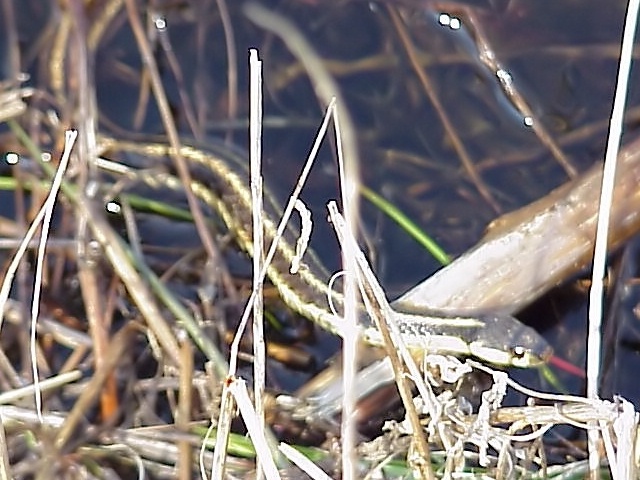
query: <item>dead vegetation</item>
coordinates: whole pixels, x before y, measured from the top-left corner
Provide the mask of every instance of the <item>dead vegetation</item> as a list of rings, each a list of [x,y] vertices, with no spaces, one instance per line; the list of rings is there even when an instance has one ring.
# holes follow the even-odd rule
[[[7,80],[0,90],[1,149],[21,155],[17,165],[5,168],[2,217],[4,314],[0,339],[1,478],[194,478],[254,476],[257,463],[272,477],[322,476],[378,478],[484,476],[496,478],[583,477],[590,471],[583,437],[575,432],[589,429],[601,432],[602,469],[620,478],[634,477],[636,412],[630,403],[542,393],[556,389],[528,371],[521,380],[477,362],[435,354],[416,361],[404,351],[392,324],[384,327],[388,303],[361,252],[350,250],[354,285],[363,289],[371,316],[380,322],[406,413],[392,415],[360,403],[357,408],[326,387],[300,386],[330,352],[316,350],[331,337],[284,309],[267,286],[265,302],[281,324],[267,329],[268,360],[255,366],[248,333],[235,356],[232,338],[251,288],[233,250],[233,236],[213,218],[214,202],[194,186],[205,181],[180,146],[207,144],[212,134],[226,141],[226,148],[245,147],[249,111],[244,49],[258,45],[265,63],[264,138],[266,179],[292,185],[294,168],[273,159],[292,158],[295,166],[305,156],[330,98],[338,95],[347,159],[359,155],[363,180],[405,208],[453,251],[461,254],[496,215],[533,201],[602,157],[610,100],[583,107],[583,97],[613,90],[613,80],[593,79],[583,72],[616,63],[620,48],[608,38],[585,47],[549,27],[550,40],[540,40],[526,26],[538,17],[521,5],[475,9],[467,6],[348,2],[330,6],[308,2],[281,2],[276,10],[300,26],[314,53],[295,51],[302,43],[254,7],[247,20],[240,4],[208,1],[156,4],[117,0],[19,3],[3,0]],[[106,135],[142,144],[158,133],[174,154],[163,159],[124,154],[107,160]],[[401,241],[390,239],[387,253],[370,248],[366,256],[403,267],[415,263],[414,278],[435,266]],[[539,93],[528,97],[517,81],[531,71],[518,61],[541,64],[536,48],[563,65],[566,94],[559,103],[560,87],[543,72],[526,79]],[[266,369],[267,386],[262,402],[253,401],[245,383]],[[376,216],[365,205],[362,230],[390,237],[388,223],[366,220]],[[624,7],[615,5],[600,19],[605,26],[617,25]],[[351,395],[380,378],[349,381]],[[620,220],[620,238],[626,240],[638,227]],[[336,184],[335,177],[320,173],[318,188]],[[568,349],[559,356],[580,364],[585,359]],[[253,410],[258,402],[266,410],[266,429]],[[637,122],[638,109],[631,105],[626,116],[630,126]],[[338,141],[330,136],[325,157],[333,157]],[[520,36],[506,32],[507,18],[523,31]],[[545,291],[574,272],[567,272],[546,282]],[[554,435],[547,432],[560,423],[575,428]],[[370,419],[376,418],[374,434],[362,432]],[[638,195],[629,181],[624,201]],[[350,229],[338,233],[351,249]],[[636,159],[635,143],[621,154]],[[322,74],[308,59],[317,53]],[[357,418],[349,431],[340,421]],[[452,33],[462,21],[462,40]],[[340,417],[343,405],[355,410]],[[385,179],[391,170],[398,185]],[[523,39],[501,46],[502,39]]]

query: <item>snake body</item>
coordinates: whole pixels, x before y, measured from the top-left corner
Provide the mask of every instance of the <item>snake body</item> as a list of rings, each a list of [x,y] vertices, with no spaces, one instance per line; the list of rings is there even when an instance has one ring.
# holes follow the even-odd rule
[[[405,344],[414,351],[444,353],[475,357],[493,364],[526,367],[536,366],[546,361],[551,351],[547,343],[536,331],[509,315],[457,315],[421,309],[413,311],[404,304],[394,309],[394,319]],[[218,214],[235,237],[240,247],[251,255],[252,250],[251,201],[246,157],[240,152],[221,144],[183,145],[179,153],[193,167],[194,178],[206,177],[206,182],[194,181],[189,187],[198,198]],[[277,252],[267,271],[268,277],[277,288],[284,302],[290,307],[311,320],[324,329],[340,336],[344,334],[343,319],[328,309],[328,285],[329,274],[312,251],[307,251],[298,274],[289,274],[289,267],[295,254],[295,232],[288,228],[278,244]],[[156,159],[167,159],[173,152],[169,145],[161,142],[133,142],[101,137],[101,150],[108,154],[135,154]],[[276,230],[279,209],[271,194],[265,187],[264,233],[267,244],[273,239]],[[361,334],[366,342],[375,346],[382,346],[381,334],[367,318],[362,321]],[[174,189],[184,188],[177,178],[169,174],[156,174],[146,177],[150,183]],[[340,308],[342,295],[329,291],[335,306]]]

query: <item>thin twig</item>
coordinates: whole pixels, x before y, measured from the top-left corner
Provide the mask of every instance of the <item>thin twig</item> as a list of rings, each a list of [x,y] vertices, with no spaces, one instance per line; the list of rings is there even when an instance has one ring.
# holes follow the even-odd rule
[[[321,59],[302,33],[292,22],[255,2],[244,5],[244,12],[253,22],[279,36],[299,62],[303,64],[314,87],[317,96],[323,105],[335,105],[334,122],[340,121],[342,126],[336,125],[337,145],[339,158],[344,154],[343,169],[343,177],[346,181],[341,188],[343,206],[348,227],[350,233],[356,231],[353,226],[357,224],[359,205],[358,191],[359,175],[359,154],[354,125],[338,84],[328,72]],[[349,480],[356,477],[355,468],[355,444],[356,440],[354,411],[356,394],[352,391],[357,344],[357,331],[356,266],[353,260],[343,252],[343,264],[347,274],[344,284],[343,372],[345,389],[343,401],[342,432],[342,474],[344,479]]]
[[[264,260],[263,192],[263,185],[261,155],[262,127],[262,63],[259,59],[257,50],[251,49],[249,55],[250,79],[250,120],[249,129],[250,163],[250,179],[252,206],[253,234],[253,288],[256,293],[253,308],[253,349],[254,393],[255,411],[260,432],[264,435],[266,428],[264,409],[264,394],[266,382],[266,351],[264,335],[263,300],[263,283],[259,276]],[[264,478],[260,456],[256,461],[256,480]]]
[[[607,252],[609,222],[612,203],[618,154],[622,130],[635,33],[640,1],[630,0],[625,21],[616,89],[605,158],[597,225],[591,287],[589,297],[589,324],[587,354],[587,397],[594,399],[598,399],[598,393],[601,353],[601,330],[603,294]],[[588,431],[590,475],[592,479],[599,478],[598,469],[600,465],[600,457],[597,444],[600,437],[596,429]],[[615,479],[618,472],[611,471]]]
[[[184,432],[188,431],[193,405],[193,375],[194,367],[193,350],[192,345],[183,331],[183,338],[179,338],[181,349],[180,378],[178,407],[175,422],[178,429]],[[188,480],[192,478],[192,447],[190,443],[186,441],[180,441],[178,444],[179,455],[177,464],[178,476],[179,480]]]
[[[494,198],[485,182],[484,182],[459,136],[456,132],[446,112],[441,103],[429,78],[421,67],[419,59],[412,41],[407,33],[402,20],[395,7],[390,4],[385,5],[389,14],[416,74],[442,122],[445,130],[465,169],[473,181],[480,194],[496,213],[500,213],[502,209]]]
[[[61,186],[63,177],[69,162],[71,153],[77,136],[77,131],[67,131],[65,135],[65,147],[48,195],[43,207],[44,215],[42,219],[42,227],[36,267],[31,313],[31,356],[33,377],[35,389],[35,396],[36,408],[40,418],[42,414],[41,395],[39,388],[39,376],[36,357],[36,348],[37,344],[36,339],[36,325],[39,313],[40,303],[41,287],[44,265],[44,258],[50,225],[56,198]]]
[[[220,263],[221,256],[206,225],[206,220],[200,206],[189,187],[193,181],[186,162],[180,153],[180,141],[167,98],[163,87],[158,68],[145,35],[137,10],[137,6],[134,0],[125,0],[131,26],[136,38],[142,59],[150,75],[151,86],[154,93],[169,142],[173,150],[171,156],[174,161],[178,174],[183,183],[190,211],[192,212],[197,230],[209,257],[213,262]],[[230,296],[234,298],[235,292],[231,278],[223,272],[222,279],[226,289]]]
[[[3,419],[0,414],[0,480],[9,480],[15,477],[11,473],[11,464],[8,451],[8,444],[6,438],[5,428]]]
[[[198,124],[196,114],[187,90],[186,84],[180,61],[177,57],[169,36],[166,18],[157,12],[151,12],[151,19],[156,37],[166,57],[170,68],[175,80],[185,118],[195,138],[200,141],[202,140],[202,127]]]
[[[216,0],[223,28],[225,39],[226,56],[228,64],[227,71],[228,101],[228,109],[227,114],[230,121],[237,117],[238,109],[238,76],[237,53],[233,23],[230,17],[228,8],[225,0]],[[227,139],[230,139],[230,130],[227,135]]]
[[[131,323],[124,327],[114,336],[105,356],[107,361],[102,365],[101,369],[95,372],[90,381],[76,401],[71,411],[68,415],[57,433],[54,443],[57,452],[61,452],[72,436],[79,424],[85,417],[86,413],[97,398],[105,382],[113,370],[123,359],[135,330]]]
[[[509,71],[502,66],[485,36],[481,26],[471,8],[463,8],[474,36],[479,59],[495,77],[503,91],[520,113],[524,124],[531,127],[540,140],[552,154],[570,178],[574,178],[578,175],[578,171],[558,145],[541,121],[535,115],[525,98],[520,93]]]
[[[359,249],[355,241],[346,227],[344,220],[338,211],[335,202],[330,202],[328,206],[333,225],[339,238],[342,250],[354,258],[358,266],[358,274],[366,305],[372,307],[367,309],[380,331],[387,347],[386,351],[391,361],[397,386],[413,431],[413,437],[419,456],[416,467],[420,473],[420,478],[431,480],[435,478],[432,471],[430,451],[414,404],[410,386],[405,374],[406,370],[400,357],[399,349],[416,382],[420,382],[422,378],[415,363],[402,343],[402,339],[397,331],[392,334],[393,326],[388,324],[386,319],[392,319],[392,312],[381,288],[377,283],[369,267],[363,254]]]

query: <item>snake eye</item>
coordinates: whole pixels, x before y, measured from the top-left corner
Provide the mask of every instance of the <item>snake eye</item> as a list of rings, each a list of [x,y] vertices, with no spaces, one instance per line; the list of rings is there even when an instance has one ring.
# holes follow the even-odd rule
[[[514,366],[523,367],[529,367],[531,360],[530,350],[520,345],[516,345],[511,349],[512,363]]]
[[[526,355],[528,350],[525,348],[521,346],[516,346],[512,348],[512,353],[515,357],[522,358]]]

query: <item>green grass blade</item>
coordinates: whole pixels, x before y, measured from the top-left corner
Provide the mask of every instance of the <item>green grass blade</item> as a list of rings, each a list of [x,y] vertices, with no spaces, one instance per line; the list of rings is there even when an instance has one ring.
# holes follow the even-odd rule
[[[443,249],[427,234],[399,209],[381,196],[365,186],[361,186],[360,189],[364,197],[378,208],[401,227],[422,246],[439,262],[444,266],[451,263],[451,259]]]

